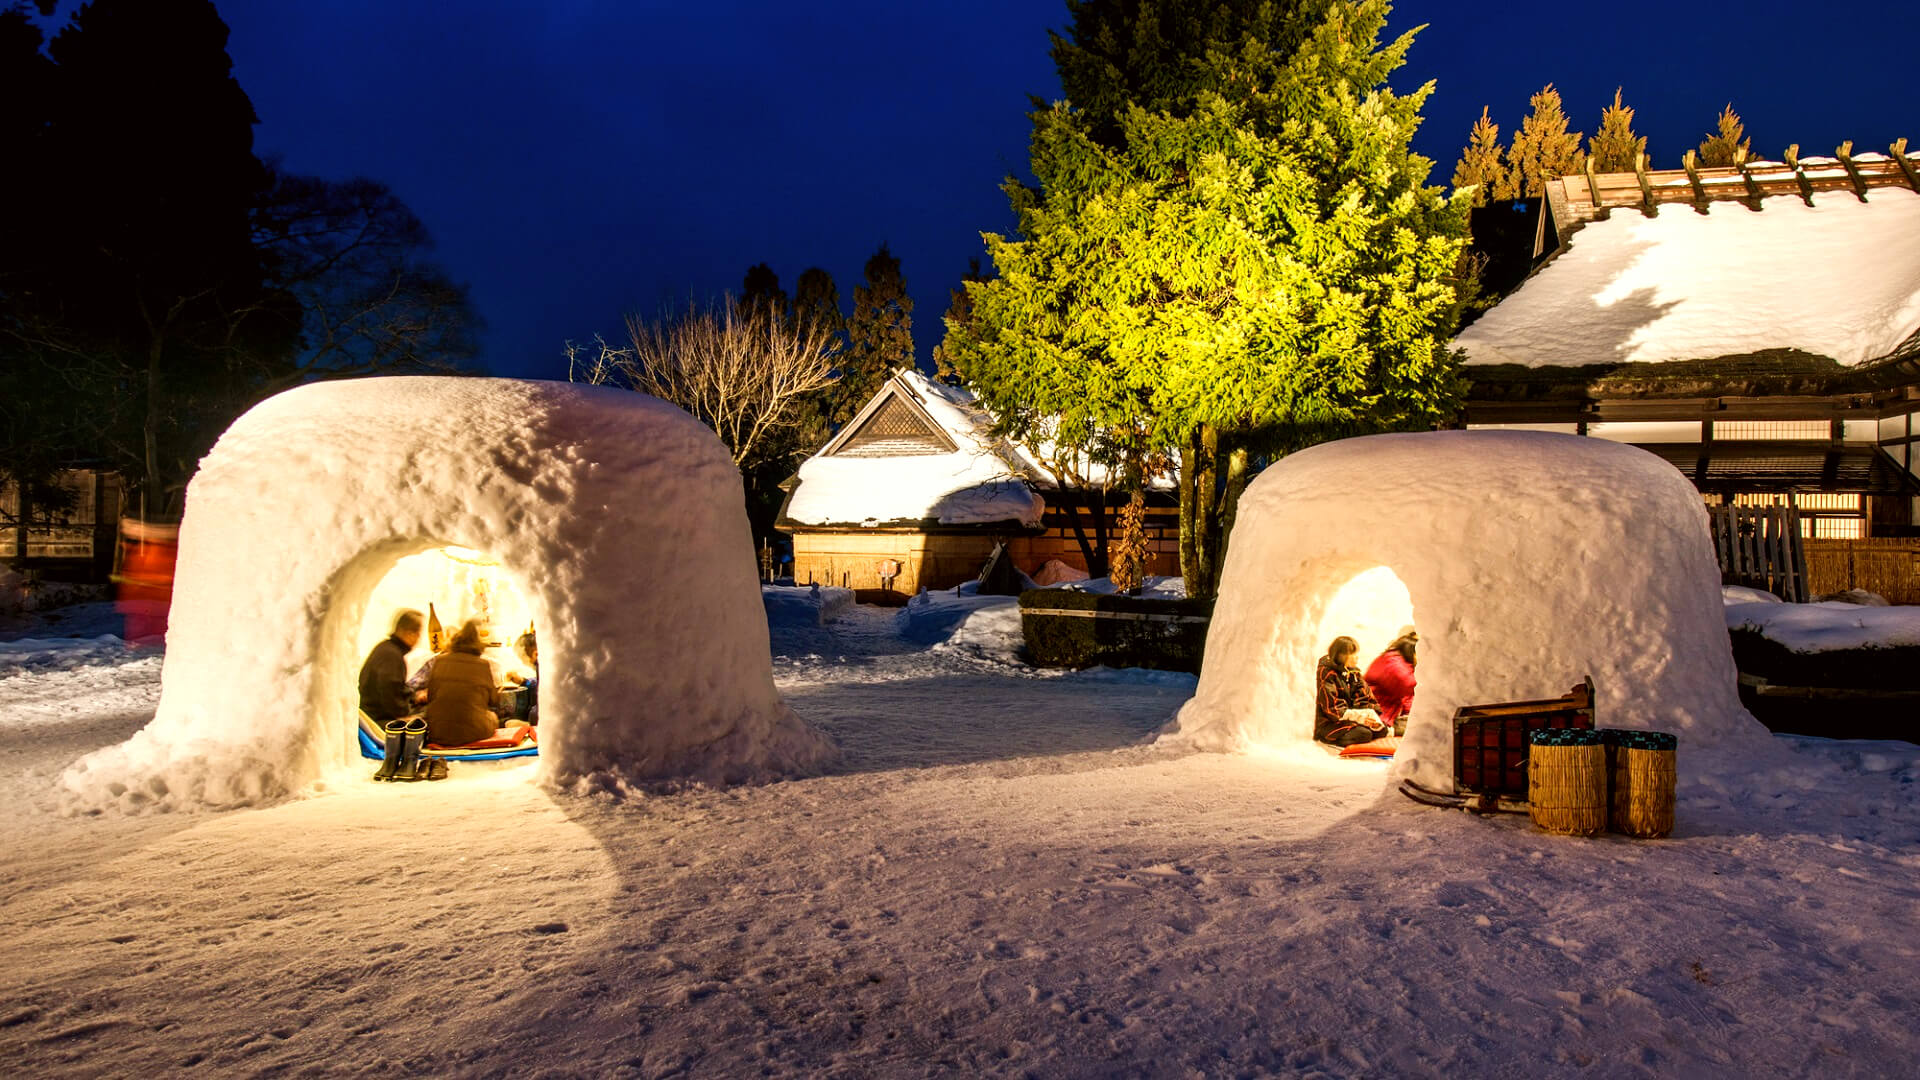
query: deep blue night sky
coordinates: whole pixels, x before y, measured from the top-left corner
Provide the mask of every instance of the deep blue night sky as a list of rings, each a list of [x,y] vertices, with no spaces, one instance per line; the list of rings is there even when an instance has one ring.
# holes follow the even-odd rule
[[[941,334],[939,316],[982,231],[1012,226],[999,180],[1026,165],[1027,95],[1058,97],[1045,31],[1066,21],[1059,0],[972,0],[964,4],[855,0],[807,5],[739,0],[688,5],[626,0],[376,0],[216,0],[232,31],[229,52],[261,119],[255,146],[296,170],[339,178],[359,173],[387,182],[427,222],[450,273],[471,283],[475,305],[488,322],[483,361],[494,373],[563,378],[562,340],[619,331],[622,313],[737,288],[748,265],[767,260],[789,290],[807,265],[827,267],[849,309],[865,257],[884,240],[901,259],[915,303],[915,338],[923,361]],[[1557,83],[1577,128],[1590,133],[1620,83],[1658,167],[1674,167],[1731,99],[1766,157],[1797,141],[1806,153],[1829,153],[1842,138],[1876,151],[1902,133],[1920,144],[1909,56],[1920,35],[1920,7],[1907,2],[1493,6],[1402,0],[1392,16],[1395,29],[1428,23],[1394,87],[1438,81],[1418,144],[1443,184],[1483,103],[1508,136],[1542,83]]]

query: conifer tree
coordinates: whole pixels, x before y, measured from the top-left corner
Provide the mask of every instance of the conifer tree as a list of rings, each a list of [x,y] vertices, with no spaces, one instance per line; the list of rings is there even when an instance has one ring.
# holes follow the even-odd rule
[[[1698,150],[1699,164],[1703,167],[1727,167],[1743,163],[1751,157],[1751,139],[1745,137],[1743,123],[1728,102],[1718,118],[1716,132],[1700,143]]]
[[[1547,181],[1582,171],[1585,156],[1580,149],[1582,133],[1568,131],[1568,121],[1560,96],[1551,83],[1530,98],[1531,113],[1523,120],[1520,130],[1515,134],[1508,157],[1515,198],[1530,198],[1545,194]]]
[[[738,302],[742,315],[755,316],[773,315],[783,319],[789,316],[789,306],[787,294],[780,286],[777,273],[765,262],[750,267],[744,275],[742,289]]]
[[[795,318],[803,324],[820,326],[837,339],[845,330],[845,317],[841,310],[837,287],[830,274],[822,268],[810,267],[802,272],[797,282],[794,303]]]
[[[972,303],[967,284],[987,281],[978,257],[969,257],[968,269],[962,276],[959,286],[950,290],[950,305],[942,320],[950,333],[958,326],[963,333],[972,321]],[[957,386],[962,380],[949,355],[944,341],[932,350],[937,379]]]
[[[864,266],[865,284],[855,288],[854,312],[847,325],[848,346],[836,386],[832,423],[839,425],[853,417],[895,368],[915,366],[911,327],[912,300],[907,294],[900,263],[883,243]]]
[[[1632,126],[1634,110],[1624,105],[1622,97],[1623,89],[1617,88],[1613,104],[1603,110],[1599,131],[1589,140],[1588,149],[1595,173],[1634,172],[1646,150],[1647,139],[1635,135]]]
[[[1468,144],[1463,150],[1452,177],[1452,186],[1457,191],[1472,185],[1476,188],[1473,198],[1473,206],[1485,206],[1490,199],[1512,197],[1501,193],[1511,187],[1511,179],[1503,161],[1503,150],[1499,141],[1499,127],[1492,122],[1487,108],[1483,107],[1482,115],[1473,126]]]
[[[969,285],[974,319],[949,330],[946,353],[1011,434],[1082,448],[1136,478],[1163,452],[1179,457],[1182,569],[1190,596],[1212,597],[1238,501],[1256,454],[1267,458],[1339,433],[1428,427],[1456,412],[1461,386],[1446,341],[1452,329],[1454,273],[1470,200],[1426,186],[1432,164],[1409,147],[1432,84],[1405,95],[1386,86],[1412,43],[1411,33],[1381,44],[1389,4],[1382,0],[1332,0],[1303,7],[1242,0],[1203,5],[1157,0],[1123,4],[1078,0],[1053,51],[1068,101],[1032,113],[1031,165],[1039,187],[1007,181],[1020,236],[984,236],[998,277]]]

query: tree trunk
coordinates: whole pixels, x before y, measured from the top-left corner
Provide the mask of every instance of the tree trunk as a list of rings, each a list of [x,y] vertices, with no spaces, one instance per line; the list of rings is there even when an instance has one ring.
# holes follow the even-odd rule
[[[1090,576],[1096,578],[1109,577],[1111,572],[1110,547],[1111,538],[1108,523],[1107,511],[1109,488],[1103,483],[1098,489],[1098,502],[1093,511],[1093,524],[1097,554],[1089,559],[1088,566]]]
[[[1219,431],[1210,425],[1202,425],[1182,451],[1181,494],[1182,573],[1190,598],[1212,599],[1217,581],[1219,490]]]
[[[1083,556],[1090,577],[1106,576],[1104,538],[1090,539],[1082,522],[1079,508],[1069,498],[1063,497],[1059,506],[1067,516],[1070,527]]]
[[[1250,478],[1250,453],[1245,447],[1234,447],[1228,455],[1224,491],[1222,502],[1216,567],[1223,571],[1226,556],[1237,515],[1238,504]]]
[[[1177,488],[1178,495],[1179,569],[1184,581],[1191,582],[1195,558],[1195,544],[1196,532],[1193,512],[1195,483],[1194,476],[1198,464],[1196,455],[1190,444],[1183,444],[1179,449]]]

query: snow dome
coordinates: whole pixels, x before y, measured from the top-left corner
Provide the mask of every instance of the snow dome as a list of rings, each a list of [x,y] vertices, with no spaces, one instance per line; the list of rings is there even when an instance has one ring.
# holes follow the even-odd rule
[[[833,756],[832,744],[785,708],[772,683],[768,637],[738,473],[716,437],[678,408],[633,392],[560,383],[444,377],[394,377],[307,385],[266,400],[235,422],[205,459],[188,489],[158,712],[131,740],[78,761],[62,779],[71,802],[80,806],[225,806],[270,802],[334,777],[359,778],[373,769],[354,755],[358,673],[366,648],[393,614],[371,598],[424,573],[419,555],[436,551],[484,572],[459,577],[496,616],[533,624],[541,650],[541,781],[574,789],[681,778],[723,784],[809,770]],[[525,625],[502,624],[495,633],[513,636]]]
[[[1418,690],[1396,771],[1443,790],[1451,784],[1451,715],[1460,704],[1561,696],[1590,673],[1596,683],[1598,724],[1679,732],[1683,751],[1765,734],[1739,703],[1715,560],[1701,499],[1686,479],[1664,460],[1630,446],[1574,436],[1508,431],[1451,431],[1367,437],[1324,444],[1285,458],[1256,478],[1243,495],[1224,570],[1196,696],[1182,708],[1167,737],[1206,749],[1267,748],[1321,754],[1311,743],[1316,661],[1339,633],[1360,639],[1364,667],[1406,622],[1420,630]]]

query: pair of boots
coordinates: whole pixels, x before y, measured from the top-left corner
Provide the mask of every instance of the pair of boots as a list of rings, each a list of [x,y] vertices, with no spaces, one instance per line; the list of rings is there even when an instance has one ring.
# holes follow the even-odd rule
[[[390,721],[384,725],[385,741],[382,765],[373,777],[377,781],[409,782],[446,779],[449,767],[440,759],[421,755],[428,729],[425,720],[418,716]]]

